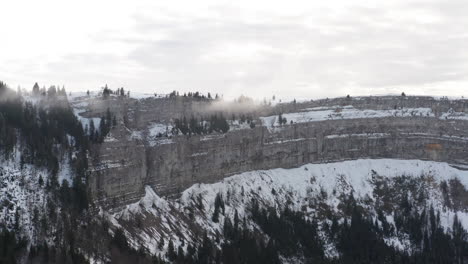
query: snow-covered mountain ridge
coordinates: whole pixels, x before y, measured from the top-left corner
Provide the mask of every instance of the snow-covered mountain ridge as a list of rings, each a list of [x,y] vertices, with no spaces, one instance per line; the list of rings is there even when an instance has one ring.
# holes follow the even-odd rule
[[[222,109],[223,101],[200,97],[171,95],[166,98],[131,99],[121,93],[96,96],[67,97],[63,89],[58,93],[51,88],[49,92],[35,93],[31,102],[17,94],[14,100],[0,104],[1,191],[2,197],[0,239],[10,245],[5,254],[0,253],[0,262],[16,260],[27,263],[48,262],[50,255],[55,263],[111,262],[240,263],[350,263],[354,260],[370,263],[396,262],[411,263],[441,259],[446,263],[463,263],[468,248],[467,219],[468,196],[466,178],[468,135],[467,102],[402,97],[339,98],[328,101],[281,104],[242,108],[236,102]]]
[[[308,218],[317,220],[321,229],[335,217],[341,222],[351,217],[346,210],[350,197],[371,217],[382,224],[377,218],[378,212],[382,212],[390,225],[395,226],[395,218],[402,210],[400,206],[403,200],[407,200],[420,213],[433,207],[435,211],[440,213],[440,223],[446,231],[450,231],[456,215],[464,227],[468,229],[468,171],[456,169],[445,163],[416,160],[372,159],[357,160],[323,164],[308,164],[294,169],[276,169],[246,172],[226,178],[219,182],[211,184],[196,184],[184,191],[178,199],[169,199],[158,196],[151,187],[146,186],[146,195],[138,202],[127,206],[118,212],[103,211],[115,227],[123,228],[132,245],[136,248],[143,247],[153,254],[164,256],[168,243],[162,248],[158,248],[161,238],[174,241],[176,248],[180,246],[186,250],[188,245],[200,243],[199,238],[204,231],[208,231],[208,236],[223,242],[223,224],[226,218],[234,219],[236,213],[240,219],[247,219],[247,229],[263,232],[252,219],[252,201],[256,201],[262,208],[276,208],[278,215],[286,206],[291,210],[301,212]],[[410,250],[411,242],[403,230],[385,237],[386,243],[401,250]],[[334,244],[323,229],[321,234],[328,258],[340,255]],[[220,214],[218,222],[214,222],[212,217],[215,212],[215,201],[217,196],[221,196],[224,203],[224,213]]]

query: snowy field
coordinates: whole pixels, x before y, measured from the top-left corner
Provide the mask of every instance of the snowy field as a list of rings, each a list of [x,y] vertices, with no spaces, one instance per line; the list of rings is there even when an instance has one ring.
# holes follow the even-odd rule
[[[350,105],[341,107],[339,106],[308,108],[301,112],[286,113],[281,116],[286,119],[288,125],[291,121],[294,123],[301,123],[322,121],[329,120],[354,119],[369,118],[401,117],[435,117],[435,115],[430,108],[408,108],[385,110],[357,109]],[[468,114],[451,110],[440,115],[438,119],[468,120]],[[263,125],[269,128],[279,127],[280,125],[278,115],[273,116],[260,117]]]
[[[434,114],[430,108],[407,108],[392,110],[378,110],[364,109],[366,110],[357,109],[352,106],[347,106],[341,107],[335,106],[337,107],[323,107],[309,108],[302,112],[288,113],[283,114],[282,117],[286,118],[287,122],[300,123],[342,119],[378,118],[391,117],[434,117]],[[278,118],[276,114],[275,116],[261,117],[262,123],[264,126],[271,127],[280,126]]]

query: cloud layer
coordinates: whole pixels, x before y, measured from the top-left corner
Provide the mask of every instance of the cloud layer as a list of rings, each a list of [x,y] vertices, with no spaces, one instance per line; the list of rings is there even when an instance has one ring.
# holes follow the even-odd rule
[[[259,98],[268,97],[275,94],[284,98],[318,97],[394,93],[404,91],[408,94],[464,95],[468,81],[468,15],[468,2],[464,0],[388,1],[384,4],[361,0],[354,1],[336,0],[315,4],[310,1],[193,1],[169,1],[165,3],[153,3],[161,1],[108,1],[85,1],[71,5],[61,1],[47,0],[33,6],[25,1],[11,1],[7,6],[8,15],[0,18],[2,42],[0,53],[0,78],[11,85],[20,85],[28,88],[36,81],[46,84],[65,84],[69,90],[97,89],[106,83],[112,87],[121,86],[140,92],[167,92],[172,90],[214,92],[230,97],[245,94]]]

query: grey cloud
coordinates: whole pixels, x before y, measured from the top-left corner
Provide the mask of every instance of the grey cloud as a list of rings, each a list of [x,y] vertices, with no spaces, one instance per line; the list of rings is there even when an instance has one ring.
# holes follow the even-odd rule
[[[134,14],[135,25],[132,32],[104,32],[93,37],[96,41],[126,45],[130,51],[119,54],[72,54],[46,66],[50,71],[65,76],[67,80],[96,85],[91,79],[97,79],[127,86],[132,89],[169,91],[175,89],[183,91],[190,90],[211,91],[228,94],[250,94],[260,97],[274,93],[289,96],[292,90],[307,96],[335,96],[353,92],[352,87],[359,87],[359,91],[370,92],[388,87],[415,86],[448,81],[466,81],[468,77],[467,53],[468,34],[464,33],[468,25],[467,4],[465,0],[411,2],[388,8],[353,7],[336,16],[330,8],[313,14],[306,13],[295,16],[282,16],[272,15],[262,22],[255,22],[235,17],[239,11],[226,6],[213,10],[219,14],[213,17],[183,17],[164,10],[152,16]],[[255,44],[259,47],[251,56],[234,58],[216,56],[226,43],[239,46]],[[397,17],[400,13],[411,14],[413,10],[437,16],[435,20],[427,22],[417,17]]]

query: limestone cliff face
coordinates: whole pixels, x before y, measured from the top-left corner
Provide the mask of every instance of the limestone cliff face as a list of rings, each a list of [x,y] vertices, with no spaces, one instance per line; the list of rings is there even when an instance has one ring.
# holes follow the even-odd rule
[[[168,99],[131,101],[127,100],[115,100],[111,107],[118,117],[120,126],[111,131],[111,137],[102,144],[94,146],[90,156],[91,174],[89,183],[93,201],[98,205],[106,207],[117,207],[138,200],[144,193],[144,185],[150,185],[160,195],[174,196],[195,183],[209,183],[218,181],[230,175],[252,170],[295,167],[308,163],[319,163],[350,159],[373,158],[421,159],[426,160],[443,161],[462,167],[468,165],[468,119],[443,119],[440,113],[455,111],[462,113],[468,110],[467,101],[436,100],[428,97],[414,98],[390,97],[366,97],[357,99],[346,98],[308,102],[300,104],[285,104],[272,107],[262,107],[251,113],[257,118],[262,115],[274,115],[278,113],[299,112],[312,107],[353,105],[356,109],[395,109],[403,107],[419,108],[424,107],[430,108],[434,116],[417,115],[402,117],[394,116],[329,120],[288,124],[272,129],[266,125],[231,131],[225,134],[186,136],[181,135],[151,143],[145,128],[154,121],[169,124],[171,118],[193,115],[201,115],[209,110],[208,102],[192,102],[188,100]],[[90,109],[89,114],[100,115],[106,107]]]
[[[198,182],[204,183],[218,181],[226,176],[252,170],[276,168],[289,168],[308,163],[319,163],[349,159],[368,158],[388,158],[432,160],[453,163],[468,164],[468,137],[461,138],[458,131],[468,131],[468,122],[460,122],[452,123],[421,118],[378,118],[374,119],[346,120],[317,122],[287,126],[278,133],[270,133],[264,126],[252,130],[231,132],[217,139],[206,140],[201,136],[182,138],[175,143],[161,146],[150,147],[147,153],[148,163],[147,183],[154,187],[162,196],[175,194]]]

